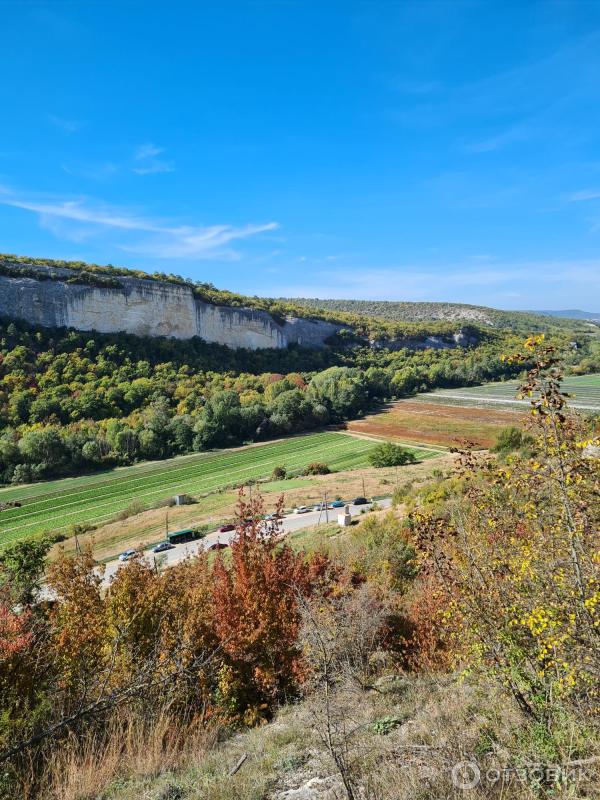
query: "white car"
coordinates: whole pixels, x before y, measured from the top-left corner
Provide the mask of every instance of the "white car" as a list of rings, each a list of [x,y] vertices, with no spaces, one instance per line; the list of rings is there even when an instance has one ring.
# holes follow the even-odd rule
[[[294,509],[294,514],[301,514],[310,512],[311,510],[309,507],[305,506],[300,506]]]
[[[132,549],[123,552],[118,557],[120,561],[127,561],[134,557],[137,553],[137,551]]]

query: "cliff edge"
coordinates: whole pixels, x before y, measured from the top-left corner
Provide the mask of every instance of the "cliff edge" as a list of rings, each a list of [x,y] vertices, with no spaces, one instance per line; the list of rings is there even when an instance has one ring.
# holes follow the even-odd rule
[[[141,336],[163,336],[187,340],[197,335],[207,342],[219,343],[234,348],[284,348],[291,344],[315,348],[323,347],[326,340],[340,329],[340,325],[322,320],[312,320],[294,317],[275,320],[268,312],[256,309],[214,305],[195,297],[191,286],[154,280],[119,276],[111,279],[112,286],[97,286],[72,282],[70,270],[47,270],[37,266],[34,271],[40,275],[33,277],[7,273],[0,275],[0,315],[47,327],[71,327],[79,330],[112,333],[123,331]]]

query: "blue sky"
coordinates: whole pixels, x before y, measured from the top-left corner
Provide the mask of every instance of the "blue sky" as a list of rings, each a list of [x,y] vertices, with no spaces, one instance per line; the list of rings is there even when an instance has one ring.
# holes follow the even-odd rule
[[[27,255],[86,260],[176,273],[249,294],[472,302],[507,308],[600,308],[600,2],[381,2],[184,0],[5,2],[1,6],[4,78],[0,85],[0,250]]]

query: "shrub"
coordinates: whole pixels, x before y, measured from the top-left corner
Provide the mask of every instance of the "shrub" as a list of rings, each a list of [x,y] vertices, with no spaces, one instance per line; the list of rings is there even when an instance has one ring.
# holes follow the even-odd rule
[[[306,475],[322,475],[329,474],[331,471],[327,464],[320,462],[312,462],[305,468],[304,473]]]
[[[271,477],[271,479],[275,481],[277,480],[281,480],[285,479],[287,474],[287,470],[285,466],[276,466],[273,470]]]
[[[532,437],[523,432],[520,428],[510,426],[502,430],[498,436],[495,445],[491,448],[492,452],[503,454],[518,450],[531,444],[532,442]]]
[[[413,452],[397,445],[388,442],[378,445],[369,455],[369,460],[372,465],[378,468],[397,466],[416,463],[416,458]]]

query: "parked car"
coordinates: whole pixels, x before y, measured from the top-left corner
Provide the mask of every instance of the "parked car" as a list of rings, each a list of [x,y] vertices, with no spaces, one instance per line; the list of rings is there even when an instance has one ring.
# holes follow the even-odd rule
[[[268,514],[263,517],[264,521],[270,522],[278,520],[279,518],[277,514],[271,513],[272,514]]]
[[[331,504],[326,504],[322,502],[315,505],[314,508],[315,511],[323,511],[332,507]]]
[[[125,551],[119,555],[118,559],[123,562],[129,560],[137,555],[137,551],[133,549],[132,549]]]
[[[174,545],[167,541],[157,544],[152,550],[153,553],[160,553],[172,549],[174,549]]]
[[[235,530],[235,525],[230,523],[222,525],[219,529],[218,528],[219,532],[229,532]]]
[[[212,544],[207,548],[208,551],[212,551],[221,550],[226,548],[229,546],[227,543],[221,542],[216,542]]]
[[[368,499],[364,497],[357,497],[352,501],[352,505],[364,505],[369,503]]]
[[[311,510],[309,507],[305,506],[299,506],[294,509],[294,513],[297,514],[301,514],[310,512]]]
[[[331,508],[341,508],[345,506],[347,504],[342,500],[337,500],[331,503]]]

